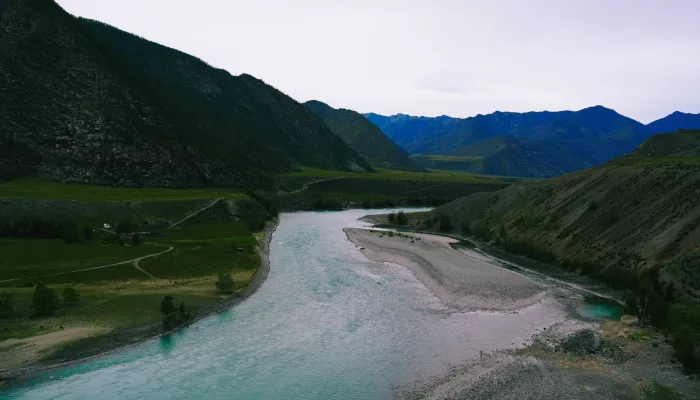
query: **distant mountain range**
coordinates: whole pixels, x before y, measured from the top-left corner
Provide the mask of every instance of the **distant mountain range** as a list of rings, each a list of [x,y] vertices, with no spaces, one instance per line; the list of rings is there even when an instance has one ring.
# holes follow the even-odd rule
[[[271,174],[292,169],[297,165],[329,169],[371,171],[371,166],[304,106],[260,80],[248,75],[233,76],[185,53],[159,45],[99,22],[72,17],[51,0],[16,0],[0,2],[0,151],[0,179],[32,174],[56,180],[114,185],[179,186],[211,185],[241,187],[269,184]]]
[[[320,101],[313,100],[303,103],[306,107],[323,120],[331,130],[369,162],[373,167],[398,170],[421,171],[423,168],[409,158],[408,154],[393,142],[375,125],[370,122],[363,116],[355,111],[344,109],[335,109]]]
[[[364,115],[376,125],[392,140],[413,155],[413,159],[429,168],[450,169],[489,174],[534,177],[551,177],[601,164],[617,156],[630,152],[654,133],[674,131],[679,128],[700,128],[700,114],[686,114],[677,112],[646,126],[605,107],[596,106],[576,111],[511,113],[501,112],[461,119],[448,117],[416,117],[400,114],[388,117],[372,113]]]

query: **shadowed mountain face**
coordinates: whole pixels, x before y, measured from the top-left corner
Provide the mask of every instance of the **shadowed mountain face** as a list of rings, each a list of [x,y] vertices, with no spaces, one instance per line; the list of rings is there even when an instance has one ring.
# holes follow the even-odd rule
[[[603,273],[612,277],[619,271],[637,272],[659,267],[664,283],[672,282],[683,296],[697,296],[700,288],[700,272],[690,267],[700,262],[700,204],[697,200],[700,187],[700,131],[679,131],[674,133],[653,136],[628,155],[616,158],[601,166],[551,179],[514,185],[494,193],[477,193],[444,205],[434,211],[435,216],[446,215],[454,228],[467,234],[495,240],[512,251],[579,269],[595,274]],[[430,216],[424,223],[437,219]]]
[[[250,75],[233,76],[184,53],[156,44],[98,22],[71,17],[51,0],[19,0],[0,2],[0,106],[0,178],[33,174],[63,181],[121,185],[172,186],[216,185],[238,187],[268,184],[270,173],[289,170],[296,165],[345,170],[372,170],[366,161],[329,130],[321,120],[299,103]]]
[[[601,106],[596,106],[577,111],[513,113],[499,112],[462,119],[446,117],[414,117],[400,114],[388,117],[375,114],[366,114],[367,118],[381,129],[390,138],[412,154],[485,157],[483,161],[464,164],[462,170],[500,175],[507,171],[517,176],[550,177],[600,164],[631,151],[658,129],[672,131],[684,127],[693,127],[696,115],[676,113],[647,126]],[[475,155],[484,147],[498,148],[491,153]],[[518,159],[518,165],[513,163],[514,157]]]
[[[594,166],[594,163],[581,156],[570,151],[556,141],[547,139],[541,140],[530,140],[524,137],[504,136],[499,136],[482,140],[471,145],[455,151],[456,156],[427,156],[415,155],[411,157],[427,168],[461,171],[504,176],[541,177],[552,177]]]
[[[362,115],[354,111],[345,109],[335,109],[319,101],[312,100],[304,103],[306,107],[323,120],[332,131],[361,155],[374,167],[401,170],[418,171],[423,169],[411,160],[406,152],[394,143],[375,125],[370,122]]]

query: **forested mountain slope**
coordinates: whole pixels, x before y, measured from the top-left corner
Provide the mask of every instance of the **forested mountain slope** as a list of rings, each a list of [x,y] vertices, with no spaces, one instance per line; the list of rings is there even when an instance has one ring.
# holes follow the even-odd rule
[[[0,177],[6,178],[32,174],[63,181],[117,185],[176,186],[216,185],[237,187],[269,184],[268,174],[289,170],[296,165],[345,170],[371,170],[368,164],[302,105],[261,81],[249,75],[233,76],[198,59],[97,22],[73,17],[51,0],[17,0],[0,2],[0,108]]]
[[[312,100],[304,103],[306,107],[323,120],[329,128],[362,156],[374,167],[401,170],[418,171],[423,169],[410,159],[407,153],[383,134],[379,128],[370,122],[363,116],[355,111],[344,109],[335,109],[324,103],[319,101]]]

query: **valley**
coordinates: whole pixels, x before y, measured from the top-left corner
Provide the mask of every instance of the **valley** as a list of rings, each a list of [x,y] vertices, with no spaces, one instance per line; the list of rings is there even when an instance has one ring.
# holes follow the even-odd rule
[[[0,1],[0,397],[10,399],[58,398],[183,399],[199,398],[304,399],[692,399],[700,392],[700,114],[676,111],[696,108],[693,81],[645,81],[653,63],[631,57],[638,50],[666,63],[666,52],[656,57],[646,34],[673,50],[666,38],[684,25],[678,14],[663,35],[648,26],[607,50],[625,57],[603,57],[605,37],[571,37],[552,23],[491,25],[481,23],[508,14],[471,12],[487,4],[414,5],[372,8],[367,4],[274,4],[221,2],[203,5],[169,3],[167,9],[154,11],[152,3],[118,6],[105,22],[90,19],[114,4],[47,0]],[[677,77],[691,63],[680,50],[658,78]],[[556,20],[574,32],[581,9]],[[599,44],[594,53],[566,54],[590,42]],[[495,45],[492,38],[513,30],[519,34]],[[462,39],[452,32],[483,27]],[[626,9],[620,25],[636,22]],[[598,61],[576,72],[585,58]],[[541,25],[553,30],[535,36]],[[529,52],[544,43],[545,53]],[[82,10],[74,16],[64,6]],[[547,60],[535,68],[531,59]]]

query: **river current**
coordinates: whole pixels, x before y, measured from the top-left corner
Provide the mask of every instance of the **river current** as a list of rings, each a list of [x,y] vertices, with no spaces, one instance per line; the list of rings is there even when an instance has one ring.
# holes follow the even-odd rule
[[[550,298],[516,313],[456,312],[443,306],[408,270],[400,266],[369,262],[345,236],[342,228],[365,226],[358,218],[369,213],[383,213],[387,210],[351,210],[338,212],[283,213],[270,245],[270,274],[257,293],[236,307],[198,322],[174,334],[122,351],[80,363],[43,372],[0,394],[0,398],[25,399],[377,399],[391,398],[396,388],[443,373],[447,367],[495,350],[524,346],[535,331],[567,318],[562,306]]]

